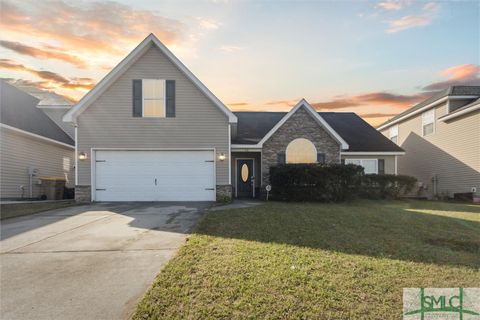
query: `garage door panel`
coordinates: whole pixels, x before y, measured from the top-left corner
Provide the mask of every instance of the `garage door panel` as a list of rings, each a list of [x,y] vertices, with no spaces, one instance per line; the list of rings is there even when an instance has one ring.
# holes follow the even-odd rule
[[[95,177],[96,186],[95,197],[96,201],[215,201],[215,193],[213,189],[215,185],[214,176],[214,151],[97,151]]]

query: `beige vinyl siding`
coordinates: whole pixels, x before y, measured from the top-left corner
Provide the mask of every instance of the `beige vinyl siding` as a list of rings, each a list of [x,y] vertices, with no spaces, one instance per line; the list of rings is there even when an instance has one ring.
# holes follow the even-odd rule
[[[428,187],[421,195],[430,197],[434,196],[434,187],[432,181],[433,176],[437,178],[437,195],[453,197],[453,193],[470,192],[472,187],[477,187],[476,195],[480,195],[480,112],[478,111],[444,122],[438,119],[447,113],[447,103],[435,107],[435,132],[426,136],[422,136],[422,126],[421,113],[398,124],[399,130],[399,145],[406,150],[406,155],[398,158],[398,174],[405,174],[414,176]],[[388,127],[381,132],[388,137]]]
[[[21,197],[22,193],[20,189],[21,184],[25,187],[25,197],[29,197],[29,183],[28,168],[31,167],[38,169],[38,176],[34,178],[33,197],[38,197],[41,193],[41,187],[36,183],[40,177],[63,177],[67,179],[67,186],[74,187],[74,150],[60,145],[48,142],[19,133],[7,128],[1,128],[0,135],[0,168],[1,173],[0,194],[1,198],[17,198]]]
[[[391,155],[387,156],[383,155],[373,156],[375,155],[364,155],[366,156],[358,155],[341,155],[341,160],[348,159],[384,159],[385,167],[385,174],[395,174],[395,156]],[[399,158],[402,156],[398,156]]]
[[[217,153],[224,153],[228,155],[229,147],[228,120],[225,114],[220,110],[165,56],[155,47],[151,47],[95,101],[78,117],[78,152],[86,152],[91,157],[91,148],[215,148]],[[154,79],[176,80],[176,118],[140,118],[132,116],[132,79]],[[91,176],[90,161],[79,161],[78,168],[78,185],[91,185]],[[228,170],[229,159],[216,162],[216,174],[217,184],[222,185],[229,183]]]

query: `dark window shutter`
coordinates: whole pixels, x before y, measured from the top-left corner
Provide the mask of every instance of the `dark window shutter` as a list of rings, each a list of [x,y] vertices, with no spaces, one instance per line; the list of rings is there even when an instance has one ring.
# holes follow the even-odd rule
[[[323,153],[317,153],[317,163],[324,164],[325,162],[325,154]]]
[[[378,174],[385,174],[385,166],[384,159],[378,159]]]
[[[166,80],[166,117],[175,117],[175,80]]]
[[[345,165],[345,159],[341,159],[341,164]]]
[[[277,155],[277,160],[278,164],[285,164],[286,162],[286,157],[285,152],[279,152]]]
[[[137,79],[133,80],[133,117],[141,117],[143,116],[142,111],[142,80],[140,79]]]

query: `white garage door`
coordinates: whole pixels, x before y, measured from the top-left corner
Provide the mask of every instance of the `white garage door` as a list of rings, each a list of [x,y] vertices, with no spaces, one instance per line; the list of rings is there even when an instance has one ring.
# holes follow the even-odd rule
[[[95,154],[95,201],[215,201],[214,151],[103,151],[97,150]]]

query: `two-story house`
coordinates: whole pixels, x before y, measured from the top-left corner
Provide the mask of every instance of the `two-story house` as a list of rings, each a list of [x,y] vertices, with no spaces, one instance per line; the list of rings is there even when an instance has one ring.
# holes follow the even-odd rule
[[[480,86],[452,86],[396,116],[378,127],[378,130],[406,151],[406,155],[398,158],[398,173],[414,176],[419,180],[418,196],[431,198],[440,197],[453,197],[457,194],[463,193],[467,194],[471,193],[475,201],[480,201]]]

